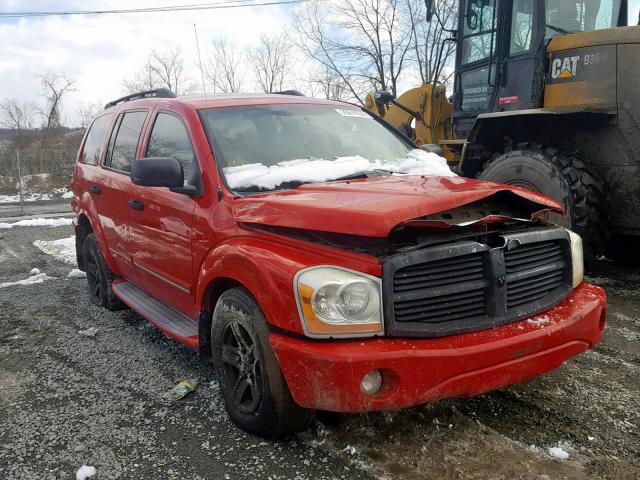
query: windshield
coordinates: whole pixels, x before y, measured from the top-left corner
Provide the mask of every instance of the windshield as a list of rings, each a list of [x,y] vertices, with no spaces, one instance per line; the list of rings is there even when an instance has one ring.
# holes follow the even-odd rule
[[[391,130],[357,107],[308,104],[279,105],[204,109],[199,112],[214,150],[218,164],[229,188],[233,190],[248,193],[296,187],[304,183],[312,183],[371,175],[400,174],[453,175],[443,158],[437,155],[414,149],[413,145],[399,134]]]
[[[547,26],[546,33],[547,38],[570,33],[590,31],[611,28],[617,26],[620,8],[621,0],[585,0],[581,1],[567,0],[546,0],[546,22]]]

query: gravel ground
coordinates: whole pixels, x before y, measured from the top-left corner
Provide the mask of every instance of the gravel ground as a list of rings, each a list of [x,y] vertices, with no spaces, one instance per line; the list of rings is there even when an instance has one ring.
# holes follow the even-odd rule
[[[285,442],[268,442],[240,431],[228,421],[211,368],[192,351],[165,336],[130,311],[110,313],[89,304],[85,280],[66,280],[70,267],[34,248],[33,241],[58,239],[69,235],[69,227],[28,227],[0,231],[0,283],[24,279],[34,267],[56,278],[41,284],[0,288],[0,479],[73,479],[80,465],[94,465],[98,473],[93,479],[120,478],[217,478],[327,479],[331,478],[428,479],[639,479],[640,471],[640,271],[601,264],[590,280],[606,288],[609,295],[609,325],[602,343],[546,376],[472,399],[447,400],[401,411],[362,415],[321,414],[313,428]],[[199,378],[197,391],[181,400],[168,400],[163,397],[180,379]],[[567,461],[549,457],[548,448],[558,446],[570,453]],[[77,333],[91,327],[99,329],[95,338]]]

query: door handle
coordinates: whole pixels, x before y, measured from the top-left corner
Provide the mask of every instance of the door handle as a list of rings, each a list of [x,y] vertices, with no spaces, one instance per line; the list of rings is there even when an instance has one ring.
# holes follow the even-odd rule
[[[141,201],[137,199],[130,199],[128,203],[129,207],[135,210],[142,211],[144,208],[144,203]]]
[[[96,185],[92,185],[89,189],[89,191],[91,194],[98,195],[101,193],[101,189]]]

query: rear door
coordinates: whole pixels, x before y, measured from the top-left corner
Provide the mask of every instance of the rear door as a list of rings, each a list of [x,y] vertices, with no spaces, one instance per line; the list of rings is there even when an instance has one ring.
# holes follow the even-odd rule
[[[109,253],[121,268],[123,275],[129,277],[131,273],[131,257],[128,247],[128,230],[129,210],[128,199],[131,193],[132,183],[130,179],[130,173],[131,165],[135,158],[138,145],[148,112],[146,109],[122,111],[117,118],[111,134],[99,179],[96,185],[98,191],[94,194],[98,205],[98,213],[105,236]]]
[[[183,193],[173,192],[167,188],[134,186],[128,200],[138,206],[130,210],[130,247],[132,252],[136,279],[139,286],[155,297],[188,315],[193,314],[193,300],[191,296],[192,282],[192,251],[191,240],[195,202],[192,197]],[[199,180],[199,171],[190,136],[183,119],[176,113],[168,110],[159,110],[153,118],[144,157],[174,157],[182,164],[184,175],[184,185],[198,186]]]

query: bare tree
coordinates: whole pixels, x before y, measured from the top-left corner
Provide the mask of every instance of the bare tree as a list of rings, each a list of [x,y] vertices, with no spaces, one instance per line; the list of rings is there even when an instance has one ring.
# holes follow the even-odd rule
[[[152,50],[149,54],[147,60],[141,69],[130,79],[124,80],[122,84],[124,90],[128,93],[132,93],[160,88],[166,88],[174,92],[178,95],[185,95],[193,92],[197,88],[197,84],[184,73],[183,60],[181,56],[181,50],[178,48],[163,52],[159,52]]]
[[[396,95],[398,81],[409,58],[411,43],[411,24],[408,20],[411,13],[407,7],[406,0],[339,0],[329,3],[313,0],[302,6],[296,13],[296,29],[302,49],[318,63],[339,77],[357,100],[363,103],[364,95],[368,90],[387,89]]]
[[[345,101],[353,99],[353,96],[346,82],[337,74],[327,67],[313,74],[309,80],[309,85],[313,96],[319,96],[326,99],[332,100]]]
[[[37,107],[33,102],[27,101],[20,101],[16,99],[6,99],[0,103],[0,126],[14,131],[12,140],[20,146],[24,146],[29,140],[34,124]]]
[[[43,96],[45,97],[46,103],[43,113],[45,120],[44,124],[45,138],[51,130],[61,127],[62,123],[60,111],[62,100],[67,93],[75,91],[75,80],[68,76],[64,73],[51,71],[48,71],[40,76],[44,91]]]
[[[103,103],[99,102],[78,102],[77,110],[78,116],[79,127],[84,130],[88,128],[93,119],[103,108]]]
[[[423,83],[439,82],[445,84],[449,81],[453,73],[453,68],[446,68],[451,62],[455,53],[455,42],[444,40],[451,35],[446,30],[455,29],[457,17],[458,2],[454,0],[434,0],[433,4],[436,15],[430,23],[426,21],[425,1],[421,0],[407,0],[407,7],[409,11],[409,19],[411,23],[411,47],[413,51],[413,59],[418,70]]]
[[[213,86],[214,92],[227,93],[237,93],[243,89],[246,73],[244,65],[244,53],[235,45],[221,38],[212,40],[213,52],[210,57],[204,70],[206,79]]]
[[[0,124],[5,128],[12,129],[20,131],[30,129],[34,127],[34,119],[36,111],[36,106],[33,102],[25,101],[20,101],[14,98],[10,99],[6,99],[0,103]]]
[[[247,55],[248,62],[254,73],[258,87],[265,93],[270,93],[282,90],[285,88],[286,83],[292,79],[292,73],[295,63],[294,57],[291,54],[291,45],[284,32],[273,36],[261,35],[257,46],[248,50]]]

